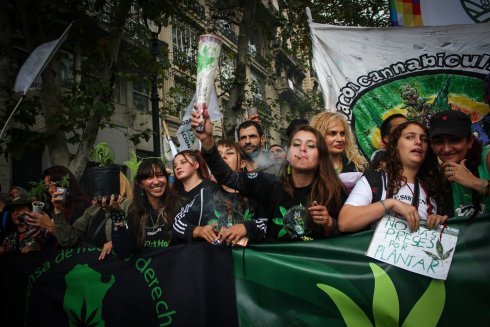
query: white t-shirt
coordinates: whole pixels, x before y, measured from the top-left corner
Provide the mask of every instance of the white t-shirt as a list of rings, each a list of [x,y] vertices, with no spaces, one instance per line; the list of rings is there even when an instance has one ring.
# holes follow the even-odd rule
[[[363,206],[371,204],[373,195],[372,193],[371,186],[364,175],[357,183],[349,195],[345,203],[354,206]],[[412,191],[414,191],[414,184],[408,182],[408,186],[406,185],[402,186],[400,190],[392,197],[394,198],[408,204],[412,204],[413,195]],[[428,214],[427,212],[428,208],[427,195],[424,189],[419,182],[420,190],[418,210],[421,220],[426,221]],[[431,198],[432,208],[430,213],[436,213],[437,208],[434,199]],[[384,184],[383,187],[381,199],[386,199],[386,190]]]

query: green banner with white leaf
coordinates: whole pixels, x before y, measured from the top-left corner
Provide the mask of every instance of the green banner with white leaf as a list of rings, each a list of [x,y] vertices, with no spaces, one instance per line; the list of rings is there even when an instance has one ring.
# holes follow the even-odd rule
[[[490,216],[484,216],[469,224],[463,220],[450,221],[450,226],[459,229],[459,235],[450,270],[446,281],[431,279],[370,258],[365,255],[373,234],[371,231],[324,240],[289,243],[256,245],[233,251],[238,313],[241,326],[414,326],[490,326],[489,296],[490,292]]]

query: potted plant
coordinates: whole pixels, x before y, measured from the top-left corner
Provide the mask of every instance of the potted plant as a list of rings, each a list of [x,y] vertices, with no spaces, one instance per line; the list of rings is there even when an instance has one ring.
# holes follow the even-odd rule
[[[124,162],[125,165],[129,168],[130,172],[130,182],[133,183],[137,174],[139,167],[142,161],[140,158],[139,160],[137,156],[134,151],[130,152],[130,160]]]
[[[37,182],[29,182],[29,185],[31,185],[31,187],[28,193],[29,198],[33,199],[32,206],[32,210],[36,212],[42,212],[45,205],[44,201],[46,196],[47,186],[44,181],[45,180],[41,180]]]
[[[114,164],[114,153],[111,147],[104,141],[94,145],[91,156],[91,160],[97,165],[87,169],[90,191],[91,195],[101,201],[104,196],[109,197],[112,195],[118,196],[120,189],[120,183],[119,178],[120,170],[118,166]]]
[[[63,203],[65,203],[68,190],[70,183],[70,175],[68,174],[67,174],[61,178],[61,179],[55,182],[57,187],[57,192],[62,193],[58,196],[63,198]]]

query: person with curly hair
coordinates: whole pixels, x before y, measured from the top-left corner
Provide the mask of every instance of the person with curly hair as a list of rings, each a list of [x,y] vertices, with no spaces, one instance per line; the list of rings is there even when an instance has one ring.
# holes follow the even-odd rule
[[[398,126],[393,132],[388,143],[387,151],[388,159],[386,172],[376,171],[383,178],[381,200],[373,203],[373,189],[365,175],[362,177],[353,189],[339,214],[339,231],[344,232],[353,232],[361,230],[369,226],[374,227],[375,223],[386,214],[390,213],[405,219],[413,232],[418,229],[420,223],[424,222],[428,228],[436,228],[447,219],[445,212],[444,194],[440,188],[442,182],[438,169],[437,158],[429,145],[428,130],[426,126],[419,122],[413,121],[408,121]]]
[[[362,155],[357,148],[355,138],[347,121],[341,114],[332,112],[321,112],[313,117],[310,122],[310,125],[318,130],[323,135],[328,148],[331,160],[337,172],[337,173],[356,172],[360,172],[364,171],[368,164],[367,160]]]

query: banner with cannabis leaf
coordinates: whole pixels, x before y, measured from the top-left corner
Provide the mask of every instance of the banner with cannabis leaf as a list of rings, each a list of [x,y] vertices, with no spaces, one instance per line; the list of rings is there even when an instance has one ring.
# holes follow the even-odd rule
[[[427,122],[435,112],[448,109],[463,111],[471,116],[473,131],[485,145],[490,142],[490,109],[483,97],[483,80],[490,71],[490,59],[488,48],[490,37],[490,22],[478,24],[408,28],[371,28],[320,24],[311,22],[310,27],[312,35],[313,53],[313,62],[324,97],[326,110],[339,112],[349,120],[358,141],[360,150],[369,158],[374,151],[381,147],[379,127],[384,119],[395,113],[401,113],[410,118]]]
[[[469,225],[463,220],[451,222],[450,226],[459,229],[459,236],[451,267],[446,281],[432,279],[364,256],[373,235],[371,231],[318,241],[249,246],[246,251],[233,251],[239,320],[240,326],[418,326],[490,326],[490,311],[488,307],[488,295],[490,291],[490,216],[485,216]]]
[[[21,255],[5,254],[0,257],[0,291],[3,299],[0,314],[0,326],[258,326],[490,326],[490,311],[487,306],[490,292],[490,215],[485,215],[469,225],[463,220],[451,221],[450,226],[459,229],[459,236],[451,267],[446,281],[436,280],[364,256],[373,234],[369,231],[330,239],[300,242],[253,245],[231,251],[229,247],[213,246],[206,243],[172,246],[166,249],[151,250],[128,260],[121,260],[113,254],[103,261],[98,260],[100,248],[78,248]]]
[[[93,248],[78,248],[27,254],[10,254],[0,256],[0,293],[3,299],[0,314],[0,326],[176,326],[237,326],[237,319],[231,253],[230,249],[202,244],[177,245],[166,249],[149,250],[138,256],[124,261],[112,255],[102,261],[97,260],[101,249]]]

